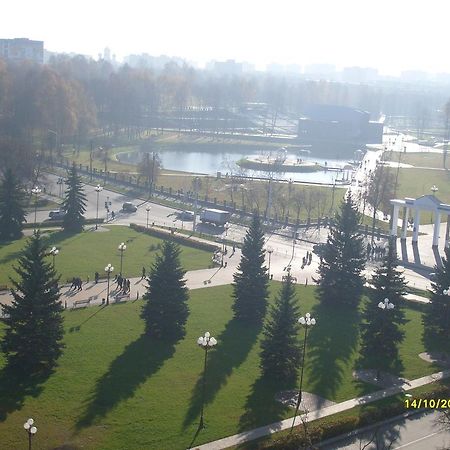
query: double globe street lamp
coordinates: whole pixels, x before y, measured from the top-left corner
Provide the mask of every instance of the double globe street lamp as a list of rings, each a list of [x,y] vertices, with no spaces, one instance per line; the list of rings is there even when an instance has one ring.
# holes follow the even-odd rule
[[[38,427],[34,426],[34,420],[31,418],[26,421],[23,426],[26,431],[28,434],[28,446],[29,450],[31,450],[32,442],[32,437],[36,434],[37,430],[37,428]]]
[[[315,318],[311,317],[310,313],[306,313],[306,314],[298,319],[298,323],[304,328],[305,332],[304,337],[302,357],[301,376],[300,381],[300,385],[299,389],[298,398],[291,428],[290,432],[292,432],[298,412],[302,399],[302,394],[303,394],[302,390],[303,380],[305,361],[306,349],[307,343],[308,329],[316,324]]]
[[[96,212],[96,221],[95,228],[97,231],[98,227],[98,214],[99,198],[99,194],[103,189],[103,187],[99,185],[98,184],[95,188],[95,190],[97,194]]]
[[[202,386],[202,400],[200,421],[199,426],[199,430],[205,428],[204,419],[204,407],[205,399],[206,383],[207,361],[207,357],[208,351],[212,348],[217,344],[217,340],[211,336],[209,332],[205,332],[204,336],[198,337],[197,344],[205,351],[204,362],[204,366]]]
[[[59,253],[59,249],[55,248],[57,247],[52,247],[52,248],[49,252],[50,255],[52,255],[53,263],[53,269],[55,269],[55,258]]]
[[[107,274],[107,295],[106,304],[108,307],[109,303],[109,299],[110,285],[110,276],[113,271],[114,271],[114,267],[110,264],[108,264],[104,269]]]
[[[35,195],[35,199],[34,204],[35,208],[34,209],[34,230],[36,233],[37,214],[37,209],[38,195],[43,191],[37,186],[35,186],[31,191],[32,194]]]
[[[385,300],[379,302],[377,306],[380,309],[383,311],[387,311],[392,310],[396,307],[395,306],[394,304],[390,302],[388,298],[383,299]],[[376,380],[378,380],[380,379],[380,370],[379,368],[377,369]],[[383,320],[386,320],[387,318],[384,314]]]
[[[123,254],[127,247],[125,243],[123,242],[119,244],[118,249],[120,252],[120,276],[122,276],[123,260]]]

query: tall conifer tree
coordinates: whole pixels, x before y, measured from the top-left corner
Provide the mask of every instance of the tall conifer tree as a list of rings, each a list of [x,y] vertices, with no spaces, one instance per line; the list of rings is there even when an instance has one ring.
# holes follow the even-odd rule
[[[403,296],[407,293],[406,282],[402,273],[397,267],[398,263],[394,240],[390,239],[388,252],[383,261],[382,265],[376,269],[371,281],[373,288],[370,294],[364,313],[364,322],[362,326],[362,344],[361,353],[363,360],[376,362],[378,369],[387,369],[398,360],[398,346],[404,338],[404,333],[400,327],[406,322],[403,308],[405,300]],[[393,309],[382,309],[378,307],[379,302],[383,303],[386,298],[394,305]]]
[[[83,190],[81,179],[78,175],[74,164],[68,171],[68,177],[66,181],[67,187],[63,204],[63,208],[65,209],[66,213],[63,220],[63,226],[65,230],[76,231],[82,231],[84,222],[84,213],[86,209],[86,197]]]
[[[436,278],[432,283],[431,295],[430,299],[431,303],[427,309],[424,318],[425,323],[431,333],[444,337],[450,337],[450,247],[445,247],[445,257],[442,258],[442,267],[435,267]]]
[[[148,278],[149,282],[146,294],[143,296],[144,302],[141,313],[141,317],[145,322],[145,333],[148,335],[157,339],[176,338],[181,338],[184,334],[185,325],[189,312],[187,302],[189,297],[184,278],[185,272],[182,268],[179,259],[180,249],[178,245],[170,241],[165,241],[162,246],[161,254],[157,255],[156,260],[152,267]]]
[[[24,201],[24,192],[18,180],[15,176],[11,169],[6,169],[2,182],[0,186],[0,240],[7,240],[20,238],[22,234],[23,224],[25,220]]]
[[[295,381],[300,360],[300,352],[298,338],[298,319],[300,315],[300,311],[295,293],[295,284],[289,271],[282,284],[281,290],[276,298],[275,303],[270,310],[270,317],[264,327],[264,336],[261,345],[261,367],[264,375],[275,380],[285,383],[289,383]]]
[[[267,269],[264,264],[265,260],[264,241],[264,234],[261,225],[259,215],[255,213],[253,216],[252,222],[247,232],[243,243],[241,260],[237,269],[238,271],[234,274],[233,293],[234,300],[233,309],[235,318],[246,322],[261,323],[265,315],[268,295],[268,288]]]
[[[350,195],[347,195],[336,215],[335,223],[330,230],[318,270],[319,276],[319,290],[322,301],[327,304],[344,305],[356,305],[359,301],[363,290],[364,280],[362,273],[365,267],[365,254],[363,244],[363,238],[359,231],[360,215]]]
[[[1,345],[2,350],[6,353],[7,359],[11,365],[21,370],[32,371],[52,367],[62,352],[63,327],[62,306],[59,300],[60,296],[56,272],[47,257],[47,248],[39,232],[37,232],[29,240],[19,260],[19,265],[15,270],[18,276],[18,281],[12,281],[13,288],[12,292],[13,298],[12,304],[3,307],[7,316],[5,320],[6,330]]]

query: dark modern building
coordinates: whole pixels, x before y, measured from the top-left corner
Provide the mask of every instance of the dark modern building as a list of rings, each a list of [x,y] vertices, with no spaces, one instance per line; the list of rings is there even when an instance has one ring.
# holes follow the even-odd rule
[[[345,106],[329,105],[311,105],[304,109],[304,115],[299,119],[298,130],[298,136],[301,141],[308,142],[330,142],[345,143],[361,145],[364,144],[377,144],[382,142],[383,127],[383,123],[370,121],[370,113],[365,111]]]
[[[16,38],[14,39],[0,39],[0,58],[12,61],[22,61],[27,60],[36,62],[42,64],[44,60],[44,45],[43,41],[36,41],[25,38]]]

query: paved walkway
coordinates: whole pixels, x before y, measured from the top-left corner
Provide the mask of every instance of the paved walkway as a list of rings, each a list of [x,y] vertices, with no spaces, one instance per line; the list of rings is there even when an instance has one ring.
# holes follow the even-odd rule
[[[450,377],[450,370],[446,370],[434,374],[416,379],[402,385],[389,388],[382,390],[360,397],[351,399],[337,404],[312,411],[296,418],[295,425],[299,425],[305,421],[309,422],[338,413],[385,398],[404,392]],[[252,440],[267,436],[276,432],[289,429],[292,424],[292,418],[261,427],[192,448],[198,450],[220,450],[239,445]]]

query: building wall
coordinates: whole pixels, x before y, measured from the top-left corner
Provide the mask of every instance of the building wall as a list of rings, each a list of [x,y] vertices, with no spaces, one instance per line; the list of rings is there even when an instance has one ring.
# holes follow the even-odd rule
[[[13,61],[18,61],[29,60],[42,64],[44,57],[44,45],[43,41],[35,41],[24,38],[19,38],[15,39],[0,39],[0,58]]]

